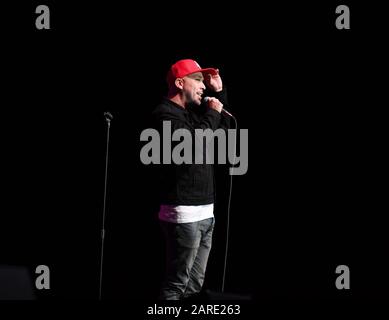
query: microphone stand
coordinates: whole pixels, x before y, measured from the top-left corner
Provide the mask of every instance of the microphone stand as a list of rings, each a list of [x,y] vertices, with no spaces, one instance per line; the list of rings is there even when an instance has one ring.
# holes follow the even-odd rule
[[[101,238],[101,249],[100,264],[99,287],[99,300],[102,300],[102,290],[103,264],[104,248],[105,230],[105,226],[106,204],[106,197],[107,183],[108,161],[109,147],[110,127],[110,123],[113,118],[112,114],[109,112],[104,112],[104,116],[107,124],[107,134],[106,149],[105,172],[104,192],[103,213],[102,219]]]

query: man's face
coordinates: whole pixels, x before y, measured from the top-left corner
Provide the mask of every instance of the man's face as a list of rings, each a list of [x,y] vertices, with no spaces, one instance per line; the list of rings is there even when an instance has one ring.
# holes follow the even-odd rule
[[[201,102],[202,96],[205,89],[206,88],[203,82],[204,78],[201,72],[197,72],[192,74],[191,74],[183,78],[183,92],[185,97],[186,103],[190,104],[193,103],[200,106]]]

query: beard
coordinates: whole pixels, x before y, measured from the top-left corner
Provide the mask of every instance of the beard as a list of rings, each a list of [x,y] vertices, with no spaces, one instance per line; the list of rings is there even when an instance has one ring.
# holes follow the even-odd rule
[[[188,93],[184,96],[186,97],[187,105],[190,106],[197,106],[201,105],[201,101],[199,102],[197,98],[197,94],[193,93],[195,94]]]

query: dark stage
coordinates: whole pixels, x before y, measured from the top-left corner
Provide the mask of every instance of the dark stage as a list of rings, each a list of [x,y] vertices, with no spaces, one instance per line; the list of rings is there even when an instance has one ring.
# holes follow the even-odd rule
[[[156,301],[164,265],[164,244],[157,217],[158,208],[153,171],[140,162],[140,132],[148,127],[151,111],[166,93],[165,75],[170,65],[180,58],[194,58],[203,66],[217,66],[228,90],[229,108],[236,116],[239,127],[249,131],[249,168],[247,174],[233,177],[225,295],[221,295],[229,184],[228,165],[219,166],[216,173],[217,192],[214,240],[201,301],[241,299],[250,304],[298,301],[352,302],[388,298],[387,229],[383,214],[387,212],[384,127],[384,85],[382,67],[388,56],[380,32],[383,23],[377,16],[374,22],[365,17],[365,5],[351,5],[351,30],[337,30],[334,23],[336,5],[261,5],[213,4],[197,9],[208,14],[199,15],[184,8],[177,20],[178,8],[95,4],[76,7],[67,2],[50,4],[52,24],[51,30],[35,30],[34,5],[18,9],[17,29],[5,29],[5,81],[2,86],[3,108],[3,197],[0,270],[10,272],[24,284],[16,288],[8,281],[2,297],[14,289],[12,297],[55,302],[75,299],[97,301],[99,294],[100,231],[102,223],[107,126],[103,113],[109,111],[114,117],[111,122],[106,207],[103,285],[103,300],[133,302],[133,308]],[[37,290],[35,268],[44,264],[50,268],[50,289]],[[338,265],[347,265],[350,272],[350,289],[339,290],[335,285]]]

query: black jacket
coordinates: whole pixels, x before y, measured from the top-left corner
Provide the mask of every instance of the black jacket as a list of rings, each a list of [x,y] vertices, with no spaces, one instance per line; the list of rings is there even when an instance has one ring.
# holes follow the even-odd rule
[[[230,125],[230,120],[228,116],[223,113],[220,113],[203,105],[190,107],[185,109],[165,98],[154,110],[152,115],[154,126],[160,133],[161,141],[161,164],[157,166],[158,184],[158,188],[161,204],[184,205],[203,205],[213,203],[215,198],[214,173],[214,169],[212,164],[206,164],[204,159],[203,164],[195,164],[193,160],[191,164],[162,164],[162,121],[171,121],[171,131],[183,128],[188,129],[191,133],[194,148],[194,130],[200,128],[204,130],[208,128],[215,130],[219,128],[228,129]],[[218,93],[212,94],[223,103],[223,106],[227,106],[226,92],[224,90]],[[172,143],[172,151],[178,142]]]

